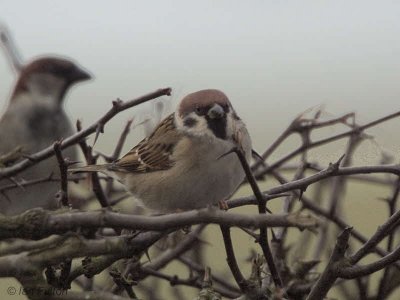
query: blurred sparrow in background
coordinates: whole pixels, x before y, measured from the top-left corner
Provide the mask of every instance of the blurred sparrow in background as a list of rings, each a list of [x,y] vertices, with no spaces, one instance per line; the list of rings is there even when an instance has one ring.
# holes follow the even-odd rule
[[[245,175],[240,162],[235,154],[223,156],[234,147],[238,146],[242,148],[248,161],[251,159],[251,140],[245,125],[242,120],[238,117],[226,95],[222,92],[217,90],[203,90],[187,95],[180,103],[176,111],[161,122],[149,137],[147,137],[120,159],[112,163],[101,165],[91,165],[83,167],[70,169],[71,172],[101,172],[113,177],[124,185],[126,189],[143,202],[146,207],[159,212],[170,212],[201,208],[211,204],[215,204],[228,198],[237,188],[243,180]]]
[[[0,120],[0,154],[6,154],[18,147],[22,147],[22,152],[28,155],[36,152],[51,145],[56,141],[69,136],[75,132],[63,108],[63,101],[68,90],[71,86],[78,82],[92,78],[88,73],[69,60],[58,58],[44,57],[35,60],[22,68],[7,108]],[[45,182],[23,189],[19,188],[8,191],[4,195],[0,194],[0,213],[7,214],[15,214],[34,207],[56,208],[55,194],[59,189],[59,184],[55,182]],[[59,167],[54,157],[43,161],[21,173],[16,176],[25,180],[39,179],[48,176],[53,172],[59,178]],[[71,147],[63,151],[64,156],[74,160],[78,158],[76,147]],[[1,180],[0,187],[12,183],[8,180]]]

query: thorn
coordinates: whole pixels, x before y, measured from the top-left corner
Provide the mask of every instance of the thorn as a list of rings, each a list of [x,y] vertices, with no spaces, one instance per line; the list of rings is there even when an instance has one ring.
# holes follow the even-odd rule
[[[345,158],[346,154],[343,154],[334,165],[335,169],[338,169],[340,165],[340,164],[344,158]]]
[[[149,262],[151,262],[151,259],[147,248],[144,252]]]
[[[307,188],[308,187],[303,187],[305,188],[301,188],[300,191],[298,202],[299,201],[303,200],[302,199],[303,193],[306,192]]]
[[[123,104],[123,101],[119,98],[115,99],[117,100],[112,101],[112,103],[113,107],[117,107]]]
[[[281,240],[279,239],[278,239],[273,229],[271,227],[271,232],[272,238],[270,239],[274,242],[278,242]]]
[[[104,125],[101,123],[99,123],[96,128],[96,133],[94,141],[92,147],[94,147],[94,145],[95,145],[100,134],[100,133],[104,133]]]
[[[82,130],[82,121],[79,119],[77,119],[76,123],[76,127],[78,132]]]
[[[253,157],[258,159],[260,162],[264,163],[264,160],[260,154],[253,149],[250,151],[252,151],[252,155]]]
[[[315,114],[314,117],[315,121],[316,120],[320,118],[322,113],[322,109],[320,107]]]
[[[237,151],[238,151],[237,147],[233,147],[232,149],[218,157],[217,160],[218,160],[228,155]]]

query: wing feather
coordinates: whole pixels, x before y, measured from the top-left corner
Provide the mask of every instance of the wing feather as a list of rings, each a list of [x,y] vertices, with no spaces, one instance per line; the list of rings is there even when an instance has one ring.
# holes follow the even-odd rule
[[[171,158],[174,147],[180,139],[181,135],[176,129],[174,122],[174,114],[171,114],[160,123],[150,136],[142,140],[138,145],[131,149],[128,153],[118,160],[113,163],[111,167],[121,171],[132,172],[148,172],[160,170],[165,170],[170,168],[174,165],[174,161]]]

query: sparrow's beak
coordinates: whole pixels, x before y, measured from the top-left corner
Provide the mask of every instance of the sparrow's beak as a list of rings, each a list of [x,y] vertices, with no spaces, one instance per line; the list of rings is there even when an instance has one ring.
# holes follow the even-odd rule
[[[78,82],[88,80],[92,78],[92,76],[86,71],[81,68],[76,67],[70,76],[72,82]]]
[[[218,104],[214,104],[213,107],[210,108],[207,114],[210,119],[220,119],[224,117],[225,115],[224,109]]]

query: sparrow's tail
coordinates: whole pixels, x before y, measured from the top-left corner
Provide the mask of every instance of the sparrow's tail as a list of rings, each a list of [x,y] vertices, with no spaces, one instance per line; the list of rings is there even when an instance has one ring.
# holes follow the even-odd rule
[[[107,168],[108,164],[105,164],[101,165],[89,165],[81,167],[76,167],[68,169],[68,171],[72,173],[89,172],[102,172],[107,171]]]

